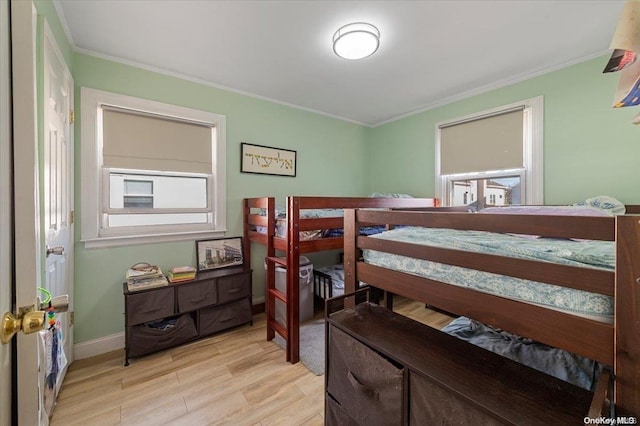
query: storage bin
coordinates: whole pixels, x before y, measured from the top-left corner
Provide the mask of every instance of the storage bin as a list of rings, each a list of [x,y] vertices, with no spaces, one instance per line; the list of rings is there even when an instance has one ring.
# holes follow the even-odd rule
[[[155,352],[178,345],[193,339],[198,336],[194,320],[190,314],[185,314],[177,318],[174,327],[163,329],[158,329],[149,327],[143,324],[131,327],[129,357],[134,357]]]
[[[252,316],[251,307],[249,299],[245,298],[233,302],[205,309],[199,310],[199,331],[201,336],[207,335],[239,325],[251,322]]]
[[[143,323],[149,321],[157,320],[159,318],[168,317],[175,314],[174,303],[174,289],[169,286],[161,288],[157,288],[153,290],[144,290],[137,293],[130,294],[126,299],[126,309],[127,313],[126,320],[126,325],[130,326]]]
[[[328,369],[326,390],[343,409],[345,414],[357,424],[373,426],[378,425],[402,425],[403,415],[405,370],[361,342],[332,325],[329,331]]]

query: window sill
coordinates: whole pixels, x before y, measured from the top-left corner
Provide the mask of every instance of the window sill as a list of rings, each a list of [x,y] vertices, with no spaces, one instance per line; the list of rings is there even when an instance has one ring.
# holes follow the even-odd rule
[[[190,241],[204,239],[220,238],[225,236],[226,230],[220,230],[216,231],[203,231],[168,234],[141,235],[129,236],[114,236],[80,239],[86,249],[106,248],[124,246],[158,243],[181,241]]]

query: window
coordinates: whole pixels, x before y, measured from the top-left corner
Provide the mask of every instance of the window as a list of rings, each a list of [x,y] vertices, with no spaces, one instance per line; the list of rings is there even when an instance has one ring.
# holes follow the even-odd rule
[[[438,124],[436,132],[436,195],[445,206],[457,206],[477,203],[478,207],[518,204],[541,204],[543,200],[542,131],[543,101],[541,96],[533,99]]]
[[[88,248],[187,239],[197,239],[223,236],[226,230],[225,133],[225,116],[87,88],[81,88],[82,114],[82,208],[81,239]]]
[[[127,179],[125,175],[112,173],[110,176],[110,193],[111,197],[110,204],[111,208],[121,207],[126,209],[129,208],[153,208],[153,180],[135,180],[130,177]],[[121,180],[123,189],[122,199],[122,205],[119,206],[118,187],[119,180]]]

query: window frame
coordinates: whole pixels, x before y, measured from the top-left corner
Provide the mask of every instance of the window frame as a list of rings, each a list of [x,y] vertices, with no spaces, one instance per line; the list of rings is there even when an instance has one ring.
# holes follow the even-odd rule
[[[226,226],[226,117],[222,115],[90,88],[81,87],[81,133],[83,145],[82,149],[81,188],[81,240],[87,248],[94,248],[153,243],[158,242],[216,238],[223,237],[227,231]],[[129,227],[128,229],[104,228],[104,215],[109,209],[109,181],[108,173],[115,168],[105,168],[103,164],[101,131],[102,125],[99,110],[103,105],[162,116],[169,118],[206,124],[214,128],[212,139],[212,169],[207,181],[208,207],[209,221],[205,224],[194,224],[189,226],[173,225],[156,225]],[[180,172],[157,172],[168,175],[186,175]],[[134,213],[143,213],[141,208]],[[116,169],[120,171],[129,169]]]
[[[453,181],[464,179],[484,179],[520,175],[523,203],[530,205],[538,205],[543,203],[544,194],[543,143],[543,95],[533,98],[445,121],[436,123],[435,166],[435,180],[436,184],[435,193],[443,206],[451,206],[452,191],[451,186]],[[446,175],[441,175],[441,128],[453,125],[501,114],[518,108],[523,108],[523,167],[516,169],[508,169],[491,171],[463,173]]]

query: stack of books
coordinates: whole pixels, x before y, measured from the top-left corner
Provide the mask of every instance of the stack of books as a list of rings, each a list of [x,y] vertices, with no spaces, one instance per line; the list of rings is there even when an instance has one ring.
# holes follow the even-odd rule
[[[178,283],[195,279],[196,273],[196,269],[191,266],[181,266],[177,267],[174,267],[169,270],[167,276],[171,283]]]
[[[126,279],[128,291],[133,292],[158,287],[167,286],[168,282],[166,278],[159,267],[153,265],[143,264],[136,264],[126,271]]]

